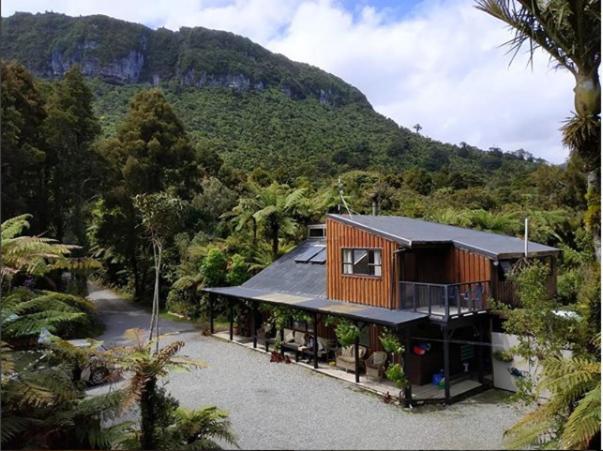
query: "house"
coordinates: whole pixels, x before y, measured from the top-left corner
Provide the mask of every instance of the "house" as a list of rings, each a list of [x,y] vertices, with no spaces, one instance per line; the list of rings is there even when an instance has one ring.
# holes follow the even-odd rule
[[[516,301],[514,288],[508,277],[515,262],[524,257],[544,260],[551,267],[547,285],[554,293],[556,282],[556,259],[560,251],[555,248],[513,237],[395,216],[327,215],[326,224],[310,227],[307,240],[240,286],[207,288],[212,306],[218,296],[228,302],[231,318],[229,336],[233,340],[232,309],[242,299],[253,307],[251,334],[254,347],[257,346],[257,333],[262,319],[256,312],[259,304],[282,305],[305,312],[312,318],[310,330],[308,325],[301,329],[314,337],[334,338],[333,330],[323,324],[327,315],[354,321],[363,331],[354,346],[356,383],[362,378],[360,358],[382,350],[379,335],[384,328],[394,331],[405,343],[404,366],[410,383],[405,393],[407,402],[443,401],[449,403],[492,385],[491,370],[490,336],[492,327],[491,300],[512,304]],[[314,368],[319,368],[317,339],[313,341]],[[433,388],[434,375],[443,376],[443,388]],[[213,334],[213,310],[211,306],[211,321]],[[363,345],[367,352],[358,352]]]

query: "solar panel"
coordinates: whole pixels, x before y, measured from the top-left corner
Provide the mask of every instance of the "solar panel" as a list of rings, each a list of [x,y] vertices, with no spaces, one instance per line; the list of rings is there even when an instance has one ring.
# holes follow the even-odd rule
[[[326,261],[326,248],[323,248],[320,252],[311,258],[310,261],[312,263],[325,263]]]
[[[325,248],[322,246],[312,246],[306,250],[296,257],[295,257],[294,261],[297,263],[307,263],[308,261],[322,250]]]

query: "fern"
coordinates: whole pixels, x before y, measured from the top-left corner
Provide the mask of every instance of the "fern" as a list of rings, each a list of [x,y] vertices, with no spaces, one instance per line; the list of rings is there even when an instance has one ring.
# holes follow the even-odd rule
[[[601,421],[600,414],[601,405],[600,372],[600,363],[581,357],[567,358],[550,358],[543,363],[543,377],[538,387],[540,391],[549,390],[551,394],[549,399],[542,405],[525,416],[506,433],[506,443],[509,448],[518,449],[536,446],[542,448],[583,449],[587,447],[590,441],[600,430]]]

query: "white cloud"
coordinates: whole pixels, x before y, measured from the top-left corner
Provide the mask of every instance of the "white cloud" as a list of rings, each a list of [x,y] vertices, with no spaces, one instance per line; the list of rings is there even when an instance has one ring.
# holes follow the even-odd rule
[[[156,0],[152,2],[137,0],[53,0],[14,0],[4,4],[4,16],[16,10],[39,11],[50,9],[73,15],[101,13],[127,20],[176,29],[182,26],[201,26],[231,31],[245,36],[294,60],[310,63],[341,77],[364,92],[377,111],[408,127],[418,122],[423,126],[422,133],[437,139],[454,143],[465,141],[483,148],[495,146],[508,150],[522,148],[556,163],[563,162],[568,151],[562,147],[559,128],[572,109],[573,78],[567,72],[551,70],[545,55],[537,55],[532,71],[526,64],[526,58],[520,55],[510,67],[509,56],[501,46],[511,35],[500,23],[474,8],[472,0],[424,0],[400,17],[391,16],[390,10],[368,6],[366,1],[349,11],[339,2],[326,0]]]

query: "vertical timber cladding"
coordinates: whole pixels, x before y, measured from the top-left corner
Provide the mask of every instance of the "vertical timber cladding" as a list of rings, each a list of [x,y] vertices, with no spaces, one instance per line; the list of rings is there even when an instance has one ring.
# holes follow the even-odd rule
[[[328,298],[392,309],[396,309],[398,305],[397,299],[398,293],[397,284],[392,285],[392,260],[395,256],[394,251],[400,246],[394,242],[368,232],[337,221],[331,218],[327,218],[327,294]],[[357,275],[344,275],[342,265],[342,252],[343,248],[357,248],[380,249],[382,253],[382,273],[381,277]],[[393,280],[397,280],[398,276],[394,275]]]
[[[448,264],[450,272],[449,275],[451,283],[458,283],[482,281],[488,281],[492,280],[492,262],[488,257],[463,249],[452,247],[450,251]]]

